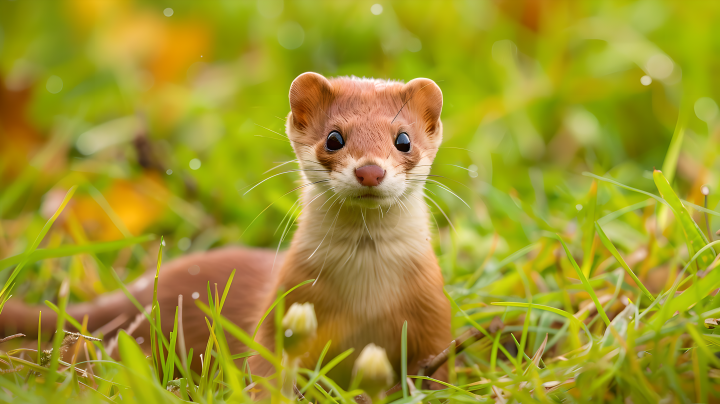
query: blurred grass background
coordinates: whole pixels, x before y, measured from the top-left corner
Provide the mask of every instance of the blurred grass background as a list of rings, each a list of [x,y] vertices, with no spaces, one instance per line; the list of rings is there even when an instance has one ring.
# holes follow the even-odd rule
[[[456,200],[446,199],[457,221],[480,237],[497,231],[516,247],[532,238],[534,229],[527,227],[512,206],[499,210],[485,199],[512,193],[548,218],[558,215],[570,222],[591,181],[576,175],[585,170],[601,174],[611,170],[643,189],[651,185],[646,172],[661,167],[677,120],[684,89],[695,100],[717,93],[712,78],[718,62],[712,58],[719,45],[713,28],[718,6],[711,1],[687,7],[675,2],[507,2],[475,1],[382,3],[374,15],[371,2],[301,2],[263,1],[163,2],[70,0],[55,2],[2,1],[0,70],[2,75],[0,192],[5,196],[17,178],[33,178],[14,200],[3,199],[2,218],[30,220],[72,184],[83,180],[101,192],[131,235],[149,232],[165,235],[175,256],[180,238],[192,239],[191,250],[234,242],[266,246],[277,240],[273,230],[294,200],[289,196],[265,213],[240,239],[240,235],[260,210],[292,188],[292,176],[275,178],[244,197],[237,191],[264,178],[274,162],[293,159],[288,144],[259,136],[278,137],[269,130],[283,132],[289,84],[300,72],[316,71],[329,76],[350,75],[405,80],[426,76],[438,82],[444,93],[445,146],[469,149],[441,149],[435,171],[460,181],[472,189],[452,186],[478,208],[464,211]],[[704,122],[692,113],[679,161],[679,187],[699,193],[699,184],[718,182],[710,176],[716,113]],[[90,239],[114,239],[123,235],[88,192],[80,193],[74,203]],[[22,240],[7,223],[3,256],[23,251]],[[477,167],[475,178],[445,163]],[[200,168],[190,169],[191,160],[198,159]],[[643,76],[650,76],[650,85],[640,83]]]
[[[708,208],[718,210],[718,91],[720,37],[717,26],[720,3],[647,0],[592,2],[530,0],[514,1],[261,1],[0,0],[0,258],[25,252],[72,185],[80,188],[40,247],[115,240],[148,234],[165,235],[165,259],[230,243],[274,248],[281,237],[274,231],[297,197],[283,195],[297,185],[295,174],[274,177],[243,197],[246,188],[268,176],[263,172],[294,157],[289,145],[273,132],[283,132],[289,85],[298,74],[311,70],[328,76],[351,75],[401,80],[427,76],[437,82],[444,93],[444,147],[440,149],[432,172],[470,204],[471,208],[435,186],[433,196],[456,226],[455,234],[438,210],[436,247],[449,286],[480,280],[470,294],[460,288],[456,295],[471,299],[466,307],[480,322],[504,311],[483,306],[491,300],[526,301],[531,295],[547,293],[546,302],[562,301],[568,311],[590,297],[581,292],[570,301],[557,274],[578,279],[558,243],[542,236],[560,232],[586,274],[599,277],[595,285],[617,298],[614,279],[603,281],[615,263],[585,224],[637,203],[634,211],[606,219],[602,227],[625,256],[653,294],[668,290],[678,266],[689,258],[681,233],[668,212],[643,195],[599,182],[596,200],[586,170],[656,194],[651,169],[660,167],[679,195],[698,206],[706,204],[700,187],[709,186]],[[87,300],[117,286],[88,256],[37,262],[20,274],[14,294],[30,302],[55,299],[61,281],[69,276],[72,301]],[[128,282],[154,264],[159,240],[98,255]],[[544,247],[516,270],[499,265],[503,258],[537,241]],[[636,299],[634,282],[628,281],[619,295]],[[720,227],[718,217],[710,217],[711,234]],[[676,132],[678,154],[667,152]],[[705,218],[696,212],[693,217],[705,232]],[[523,286],[521,271],[533,282]],[[531,336],[535,349],[543,338]],[[248,226],[273,201],[274,205]]]

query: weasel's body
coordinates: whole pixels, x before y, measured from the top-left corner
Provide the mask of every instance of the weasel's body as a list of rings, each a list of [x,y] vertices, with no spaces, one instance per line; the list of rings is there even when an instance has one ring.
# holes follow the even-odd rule
[[[164,314],[163,327],[168,333],[178,294],[184,295],[183,322],[187,347],[201,353],[209,337],[203,315],[190,300],[195,291],[206,301],[206,282],[223,287],[233,267],[238,270],[222,313],[250,333],[276,296],[277,289],[287,290],[308,279],[316,280],[288,294],[285,304],[313,302],[318,322],[317,337],[301,359],[305,366],[314,366],[327,341],[333,341],[325,361],[352,347],[355,351],[329,374],[340,386],[349,386],[354,359],[369,342],[385,348],[396,373],[400,373],[400,351],[402,323],[408,321],[408,371],[415,372],[421,361],[441,351],[450,341],[450,307],[443,293],[443,279],[430,243],[428,207],[423,200],[423,185],[442,138],[442,126],[439,119],[443,95],[431,80],[418,79],[405,83],[349,78],[328,80],[314,73],[306,73],[294,80],[290,93],[291,113],[288,117],[287,132],[298,158],[303,179],[302,209],[289,251],[275,261],[275,252],[262,250],[226,249],[188,256],[168,263],[161,271],[158,293]],[[121,294],[116,294],[69,308],[69,313],[77,318],[89,313],[91,331],[125,313],[134,317],[137,311]],[[0,317],[0,326],[31,332],[38,310],[11,304]],[[152,273],[131,284],[131,291],[144,306],[152,300]],[[266,347],[274,348],[274,321],[265,321],[257,338]],[[272,372],[257,355],[250,363],[254,374]],[[149,328],[146,323],[132,334],[143,337],[147,347]],[[247,349],[237,341],[229,341],[234,354]],[[187,270],[195,264],[202,269],[195,276]],[[49,328],[55,317],[42,314]]]
[[[158,299],[162,315],[162,329],[167,336],[173,327],[175,308],[178,304],[178,295],[183,295],[183,327],[187,349],[193,348],[195,353],[204,353],[209,335],[204,314],[195,304],[192,294],[197,293],[198,299],[207,304],[207,284],[217,285],[221,294],[233,269],[237,272],[222,313],[233,322],[251,333],[258,321],[258,313],[265,311],[264,302],[272,294],[275,281],[271,269],[276,251],[232,247],[191,254],[168,262],[161,267],[158,285]],[[131,326],[140,312],[121,290],[101,296],[93,301],[68,306],[67,313],[79,321],[88,314],[88,330],[92,332],[103,329],[105,335],[114,335],[118,329],[126,329],[136,338],[144,350],[150,352],[150,324],[143,320]],[[28,307],[12,299],[6,303],[0,318],[0,336],[22,331],[29,337],[37,335],[38,312],[42,311],[42,334],[48,334],[56,328],[57,315],[45,305]],[[155,271],[151,270],[128,286],[129,290],[142,306],[149,310],[152,303]],[[193,360],[193,369],[200,373],[200,360]],[[241,353],[243,349],[236,341],[230,340]]]
[[[364,217],[342,208],[335,224],[335,230],[331,241],[333,215],[337,213],[337,207],[330,210],[323,226],[325,212],[308,207],[300,218],[300,226],[287,253],[278,281],[285,290],[308,279],[318,279],[314,285],[305,285],[288,295],[286,305],[309,302],[314,304],[318,320],[318,337],[308,349],[309,355],[302,358],[305,366],[313,368],[327,340],[333,340],[326,358],[332,358],[350,348],[354,348],[355,352],[329,375],[342,386],[348,385],[354,360],[366,344],[373,343],[384,348],[398,375],[400,368],[400,350],[401,332],[404,321],[408,321],[408,359],[411,371],[415,370],[418,362],[442,351],[450,341],[450,311],[442,291],[443,280],[429,241],[428,230],[412,219],[403,223],[409,217],[421,217],[427,214],[425,205],[416,201],[406,204],[408,210],[392,209],[382,216],[374,209]],[[263,344],[271,346],[273,332],[269,321],[268,326],[261,335]],[[327,243],[331,249],[328,253],[321,248],[308,260],[321,242]]]

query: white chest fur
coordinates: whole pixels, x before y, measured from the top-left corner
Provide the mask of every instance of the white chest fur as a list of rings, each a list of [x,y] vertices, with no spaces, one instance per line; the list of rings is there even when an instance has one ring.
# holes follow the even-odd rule
[[[338,309],[361,316],[375,316],[394,309],[403,300],[410,283],[416,282],[420,272],[419,265],[435,265],[426,261],[431,249],[427,207],[424,202],[411,198],[382,212],[378,209],[363,209],[349,206],[339,201],[334,204],[330,201],[321,210],[316,207],[323,204],[317,200],[305,207],[299,219],[300,227],[294,237],[293,248],[297,260],[305,260],[306,272],[338,299]],[[308,203],[313,199],[309,193],[304,197]]]

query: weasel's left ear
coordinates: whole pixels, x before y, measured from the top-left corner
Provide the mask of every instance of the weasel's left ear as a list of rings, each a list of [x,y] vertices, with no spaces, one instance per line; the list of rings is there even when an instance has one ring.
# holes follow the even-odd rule
[[[402,90],[403,99],[409,107],[421,116],[425,125],[425,131],[429,134],[433,134],[440,129],[440,117],[442,109],[443,99],[442,93],[439,87],[434,81],[426,78],[416,78],[405,84]]]
[[[313,123],[314,119],[318,116],[323,116],[333,98],[332,85],[325,77],[317,73],[311,72],[306,72],[297,77],[291,85],[289,95],[293,124],[297,130],[303,131]]]

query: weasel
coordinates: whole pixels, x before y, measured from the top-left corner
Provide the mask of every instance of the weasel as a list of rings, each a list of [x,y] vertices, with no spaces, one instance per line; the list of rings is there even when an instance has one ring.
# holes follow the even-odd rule
[[[328,374],[342,387],[349,387],[354,360],[369,342],[385,349],[397,376],[401,369],[401,331],[406,320],[408,373],[417,373],[422,361],[442,351],[451,341],[450,306],[443,292],[443,277],[430,242],[429,210],[424,200],[424,185],[442,138],[442,91],[432,80],[421,78],[406,83],[353,77],[328,78],[316,73],[303,73],[292,82],[289,95],[291,111],[286,119],[286,132],[300,165],[302,210],[297,219],[298,226],[288,251],[277,256],[275,250],[228,248],[193,254],[169,262],[160,269],[158,293],[164,333],[171,332],[178,295],[183,295],[183,320],[186,348],[203,353],[209,336],[203,314],[191,300],[197,298],[207,303],[206,282],[222,290],[233,268],[237,271],[222,313],[251,335],[261,317],[277,297],[277,290],[287,290],[305,281],[315,279],[288,294],[284,304],[313,303],[318,323],[317,335],[301,359],[303,366],[314,367],[327,341],[332,341],[325,362],[352,347],[355,351]],[[122,329],[132,322],[138,311],[121,292],[113,292],[90,302],[68,306],[67,313],[78,320],[88,314],[90,331],[114,323]],[[10,300],[0,317],[0,329],[36,334],[38,311],[42,311],[43,330],[55,329],[56,313],[46,308],[25,306]],[[150,271],[127,287],[142,305],[152,304],[154,270]],[[255,340],[274,350],[274,321],[264,321]],[[149,351],[149,324],[145,320],[131,334]],[[258,355],[249,361],[253,374],[269,374],[275,371]],[[248,350],[238,340],[228,340],[233,354]],[[200,360],[193,360],[193,368],[200,365]]]

